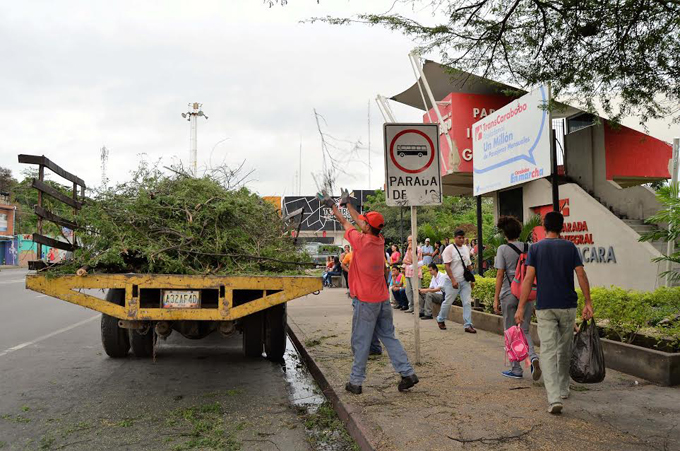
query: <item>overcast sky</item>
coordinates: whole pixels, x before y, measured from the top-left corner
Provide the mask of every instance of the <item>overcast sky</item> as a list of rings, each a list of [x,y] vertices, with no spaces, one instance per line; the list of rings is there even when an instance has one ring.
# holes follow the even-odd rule
[[[255,170],[248,186],[263,195],[296,194],[295,176],[299,163],[299,147],[302,142],[302,193],[313,194],[317,188],[310,174],[321,171],[321,152],[313,108],[325,117],[324,131],[339,139],[363,144],[352,157],[338,183],[351,188],[368,188],[368,107],[371,112],[371,188],[383,184],[381,116],[374,101],[376,94],[394,95],[415,82],[407,56],[413,44],[398,34],[363,26],[335,27],[323,24],[300,24],[301,20],[314,16],[344,16],[364,11],[385,12],[393,1],[360,2],[299,0],[271,8],[256,0],[190,2],[63,1],[4,2],[0,9],[0,58],[3,62],[0,81],[4,95],[0,107],[0,163],[20,177],[19,153],[43,154],[95,187],[101,182],[100,149],[104,144],[110,151],[107,174],[112,181],[125,181],[144,153],[150,162],[162,158],[166,165],[189,159],[189,123],[181,118],[189,102],[201,102],[208,120],[198,120],[198,167],[224,163],[235,167],[245,159],[245,168]],[[421,114],[415,109],[395,107],[400,120],[420,120]],[[340,149],[351,149],[351,143],[337,142]]]
[[[142,157],[152,162],[162,158],[165,165],[189,160],[189,123],[180,117],[190,102],[201,102],[209,120],[199,119],[198,138],[199,168],[224,163],[235,168],[244,160],[246,170],[255,169],[248,186],[263,195],[297,194],[295,176],[299,163],[299,147],[302,142],[302,194],[313,195],[317,188],[310,173],[319,173],[323,164],[313,108],[324,116],[323,131],[337,138],[347,174],[339,176],[338,185],[361,190],[383,186],[382,119],[374,101],[376,94],[393,95],[413,84],[414,78],[407,56],[414,44],[398,34],[363,26],[340,27],[299,22],[313,16],[349,16],[359,12],[384,12],[392,6],[393,0],[350,1],[342,0],[291,0],[287,6],[269,8],[259,0],[221,0],[193,2],[84,1],[4,2],[0,7],[0,59],[3,63],[0,80],[4,95],[0,106],[0,163],[20,178],[23,167],[16,162],[18,153],[43,154],[95,187],[101,182],[100,149],[104,144],[110,151],[107,174],[111,182],[124,182]],[[392,103],[399,121],[421,121],[421,112]],[[370,103],[371,181],[368,168],[368,109]],[[655,135],[669,141],[672,134],[666,126]],[[427,19],[427,12],[404,11],[411,16]],[[351,143],[361,141],[362,148],[350,154]]]

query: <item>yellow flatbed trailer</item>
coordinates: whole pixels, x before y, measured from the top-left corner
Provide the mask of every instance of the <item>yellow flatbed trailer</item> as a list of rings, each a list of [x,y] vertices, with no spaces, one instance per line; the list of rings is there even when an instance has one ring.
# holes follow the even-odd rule
[[[138,358],[152,356],[157,337],[168,337],[174,330],[189,338],[199,339],[217,331],[227,336],[238,330],[242,332],[244,354],[249,357],[260,357],[264,348],[268,359],[277,361],[282,359],[286,343],[286,302],[322,289],[322,278],[307,276],[207,276],[140,274],[51,275],[39,273],[26,275],[26,288],[75,304],[83,306],[102,313],[101,328],[102,344],[107,354],[114,358],[126,357],[130,348]],[[83,292],[91,289],[107,290],[105,299]]]

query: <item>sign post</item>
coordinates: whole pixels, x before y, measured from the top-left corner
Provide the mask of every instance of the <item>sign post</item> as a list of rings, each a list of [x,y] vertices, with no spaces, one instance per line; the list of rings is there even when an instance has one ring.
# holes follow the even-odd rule
[[[414,320],[415,364],[421,364],[419,317],[420,305],[417,246],[418,242],[417,227],[417,206],[430,205],[440,205],[442,201],[441,176],[440,172],[439,135],[438,124],[415,124],[385,123],[384,128],[386,202],[388,206],[411,206],[411,223],[413,274],[411,281],[414,304]]]

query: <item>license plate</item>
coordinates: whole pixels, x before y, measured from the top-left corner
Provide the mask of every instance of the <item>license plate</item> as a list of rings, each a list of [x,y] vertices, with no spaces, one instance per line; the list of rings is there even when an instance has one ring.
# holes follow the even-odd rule
[[[163,302],[163,308],[173,309],[180,308],[200,308],[200,291],[178,290],[163,290],[162,300]]]

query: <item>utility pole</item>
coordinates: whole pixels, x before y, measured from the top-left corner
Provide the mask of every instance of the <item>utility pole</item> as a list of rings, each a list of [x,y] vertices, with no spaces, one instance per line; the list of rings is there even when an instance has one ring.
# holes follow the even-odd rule
[[[302,182],[302,170],[301,172],[302,164],[302,141],[300,137],[299,154],[299,165],[298,172],[299,176],[298,183],[298,195],[301,196]]]
[[[368,120],[368,189],[371,189],[371,131],[370,112],[370,108],[371,102],[369,98],[368,103],[368,112],[367,116]]]
[[[107,166],[109,151],[104,145],[100,150],[101,166],[101,181],[102,189],[105,189],[108,183],[107,172]]]
[[[201,111],[202,104],[196,102],[188,104],[190,111],[181,114],[183,118],[190,122],[190,161],[189,166],[193,176],[197,176],[197,118],[202,115],[207,121],[208,116],[204,114],[202,110]]]

